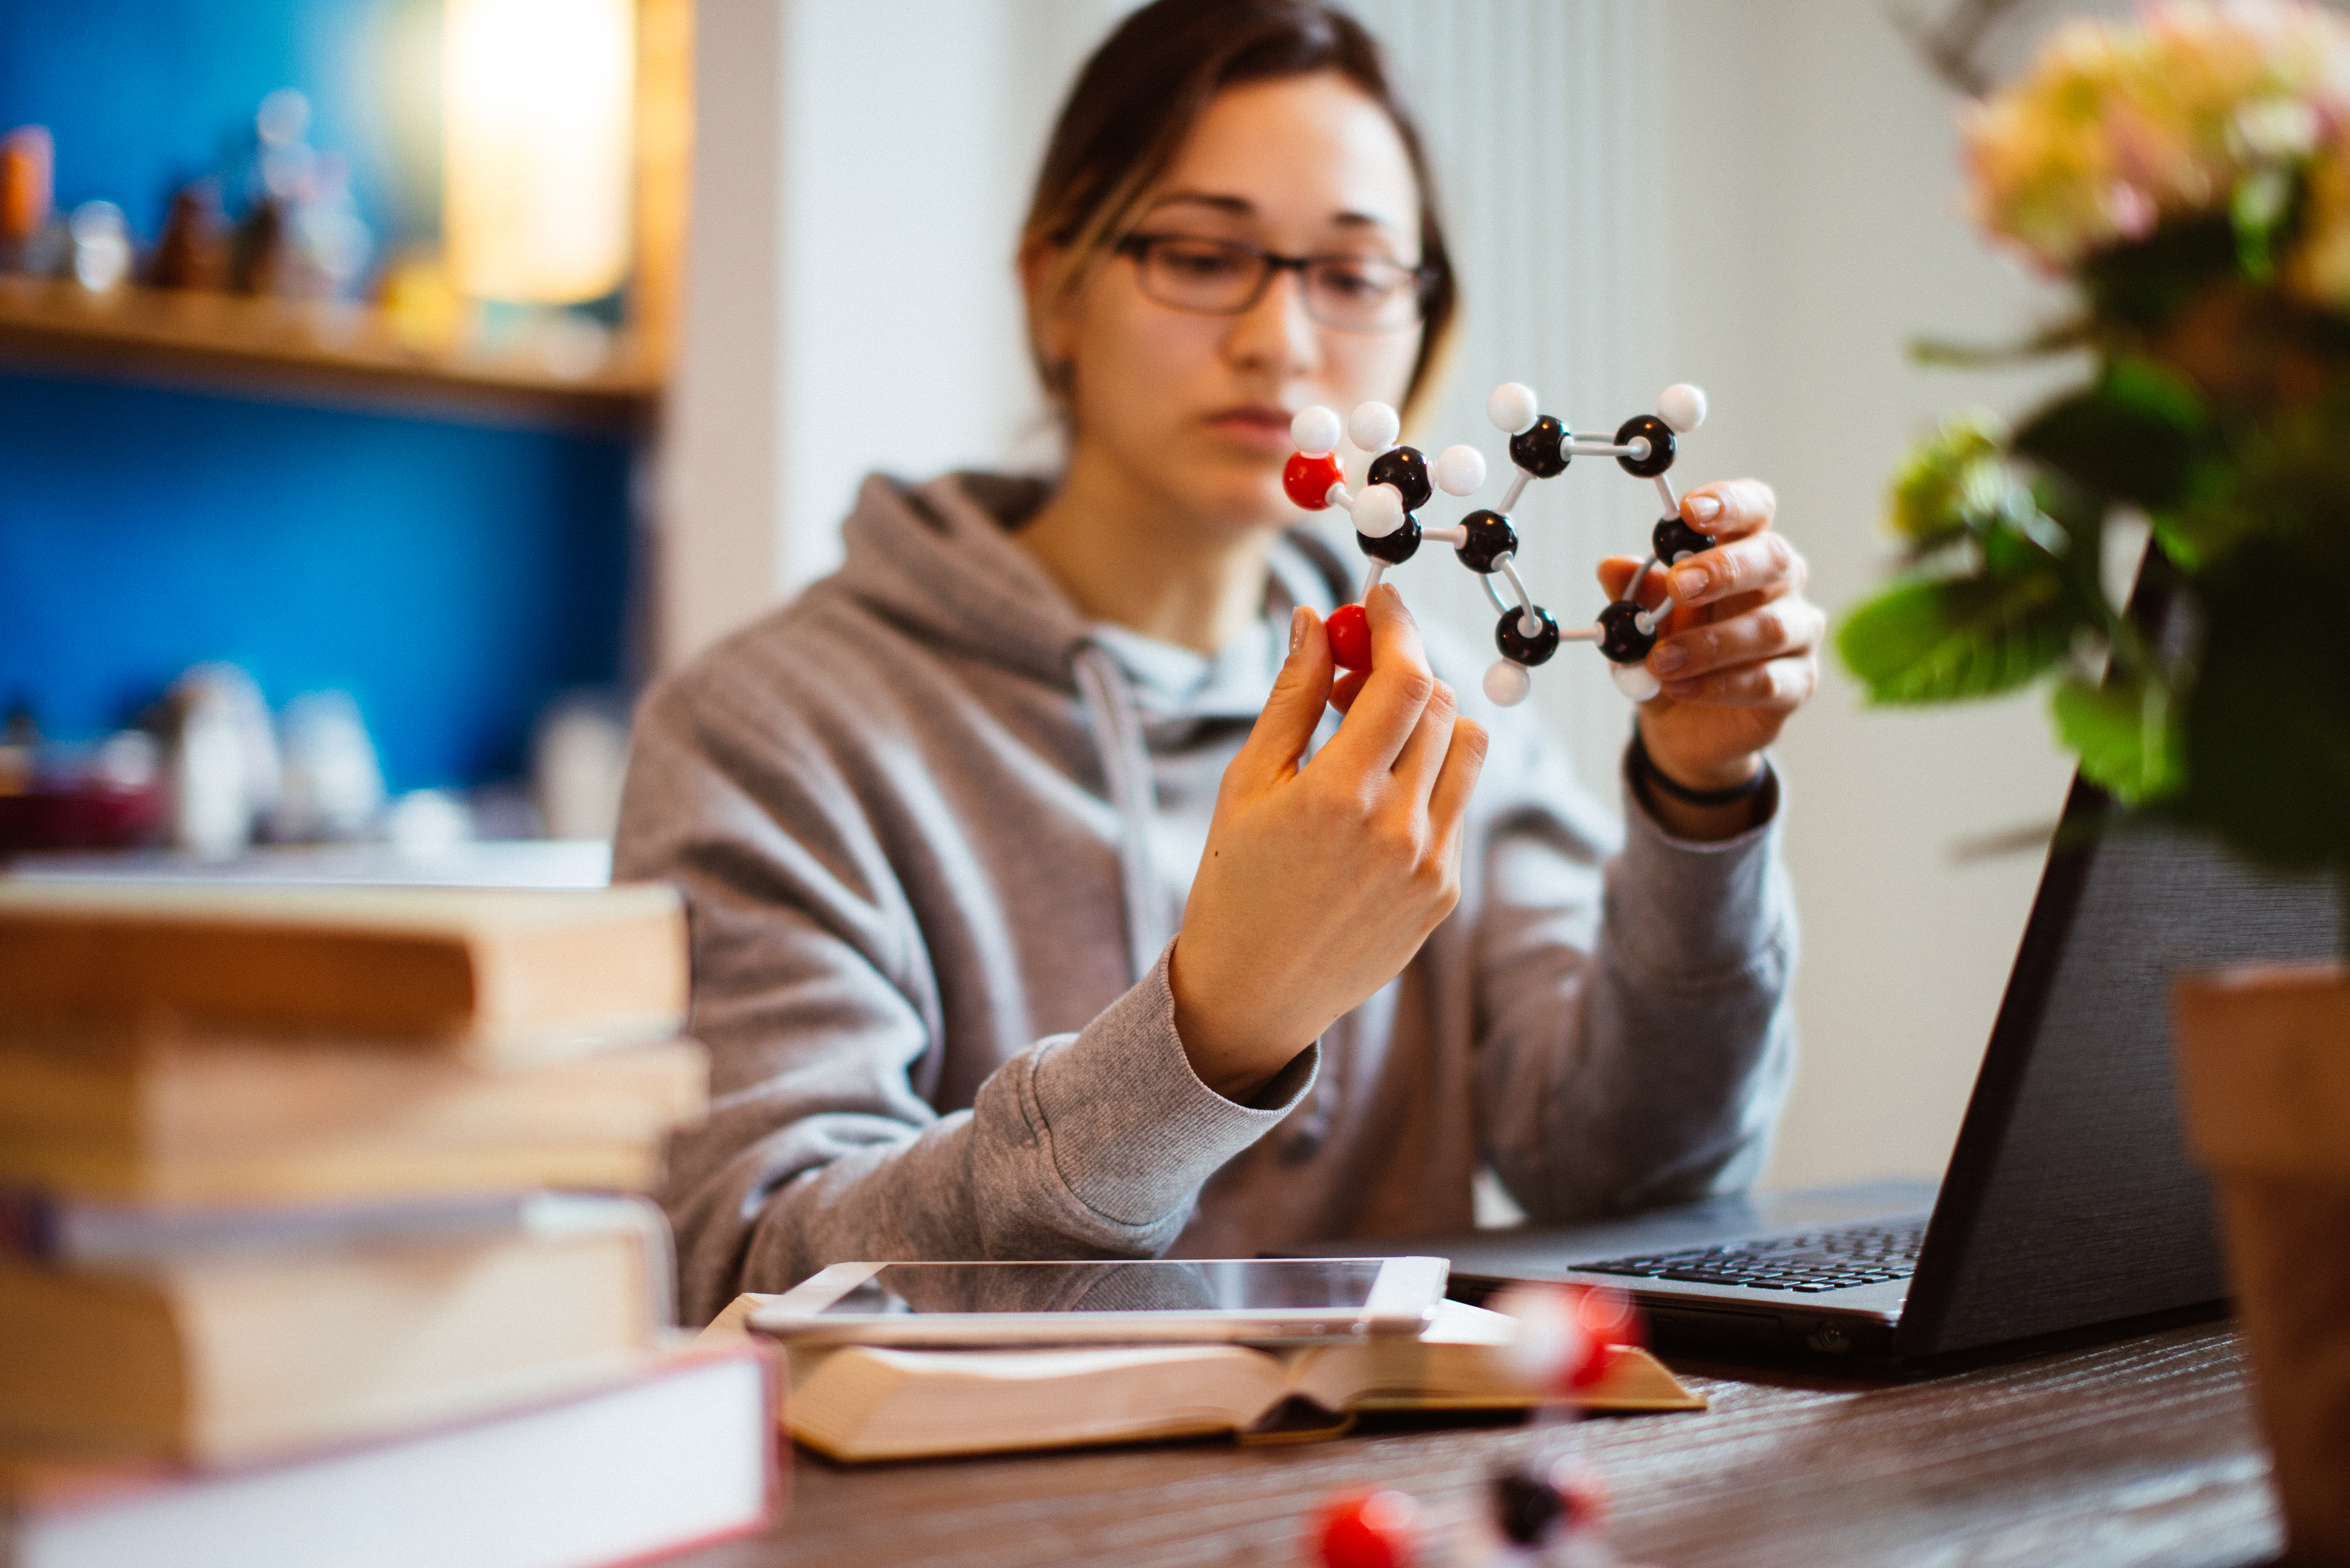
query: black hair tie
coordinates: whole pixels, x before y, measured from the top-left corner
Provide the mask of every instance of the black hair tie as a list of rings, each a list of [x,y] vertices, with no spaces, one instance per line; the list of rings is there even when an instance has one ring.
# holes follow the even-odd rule
[[[1654,763],[1646,747],[1644,738],[1636,724],[1627,756],[1634,777],[1642,784],[1654,785],[1674,799],[1692,806],[1711,807],[1729,805],[1749,799],[1758,794],[1773,775],[1767,760],[1748,781],[1719,790],[1696,790],[1683,786],[1665,774]]]

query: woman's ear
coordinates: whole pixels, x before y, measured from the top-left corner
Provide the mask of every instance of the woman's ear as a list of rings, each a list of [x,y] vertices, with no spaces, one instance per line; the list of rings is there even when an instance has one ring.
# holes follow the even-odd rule
[[[1049,382],[1057,393],[1073,356],[1077,305],[1074,292],[1066,286],[1066,247],[1039,237],[1023,243],[1017,259],[1033,349]]]

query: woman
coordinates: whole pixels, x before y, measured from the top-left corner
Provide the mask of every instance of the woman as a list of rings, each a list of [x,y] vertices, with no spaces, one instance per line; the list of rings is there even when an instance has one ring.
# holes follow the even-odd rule
[[[1466,1228],[1481,1163],[1544,1220],[1699,1196],[1751,1179],[1788,1073],[1793,919],[1774,847],[1775,784],[1760,752],[1814,687],[1819,621],[1760,483],[1700,486],[1683,511],[1722,542],[1673,572],[1682,612],[1649,659],[1666,695],[1641,710],[1620,834],[1575,788],[1562,755],[1523,713],[1482,703],[1477,659],[1423,636],[1391,589],[1372,596],[1375,670],[1336,680],[1323,624],[1355,568],[1300,534],[1278,485],[1295,410],[1423,398],[1452,317],[1453,290],[1419,144],[1367,35],[1318,0],[1163,0],[1130,16],[1081,73],[1048,149],[1020,256],[1037,364],[1067,421],[1070,457],[1055,483],[959,474],[912,488],[873,478],[847,524],[844,569],[660,687],[641,711],[616,858],[619,876],[677,880],[692,909],[696,1033],[714,1052],[713,1115],[673,1148],[671,1189],[690,1314],[847,1259],[1242,1254],[1301,1241]],[[1614,594],[1634,566],[1602,567]]]

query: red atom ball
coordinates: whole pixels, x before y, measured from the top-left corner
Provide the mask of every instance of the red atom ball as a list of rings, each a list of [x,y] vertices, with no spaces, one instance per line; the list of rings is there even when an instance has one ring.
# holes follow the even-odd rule
[[[1315,1543],[1323,1568],[1403,1568],[1411,1561],[1417,1545],[1419,1505],[1410,1495],[1392,1489],[1342,1496],[1324,1508],[1316,1526]]]
[[[1371,635],[1365,608],[1358,603],[1350,603],[1335,609],[1325,624],[1334,661],[1341,668],[1356,670],[1369,670],[1373,665]]]
[[[1609,1373],[1617,1358],[1617,1347],[1641,1345],[1645,1339],[1643,1319],[1630,1297],[1623,1292],[1603,1288],[1584,1288],[1575,1293],[1571,1309],[1573,1318],[1587,1338],[1592,1352],[1581,1366],[1573,1369],[1567,1379],[1568,1386],[1580,1389],[1596,1384]]]
[[[1329,489],[1343,480],[1343,471],[1334,452],[1313,457],[1303,452],[1292,454],[1285,465],[1283,477],[1284,490],[1294,504],[1305,510],[1319,510],[1327,508]]]

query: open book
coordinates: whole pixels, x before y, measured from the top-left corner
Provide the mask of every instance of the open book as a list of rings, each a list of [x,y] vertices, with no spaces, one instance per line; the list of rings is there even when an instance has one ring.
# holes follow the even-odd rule
[[[1421,1337],[1373,1339],[1280,1351],[1222,1345],[1034,1349],[905,1350],[871,1346],[789,1344],[788,1429],[800,1443],[838,1461],[888,1460],[1237,1433],[1245,1439],[1294,1441],[1339,1434],[1361,1411],[1523,1409],[1544,1402],[1514,1376],[1505,1355],[1514,1324],[1500,1314],[1446,1300]],[[1586,1411],[1700,1410],[1706,1405],[1644,1350],[1615,1346],[1607,1376],[1575,1400]],[[748,1314],[775,1298],[746,1293],[712,1322],[704,1337],[743,1334]]]

